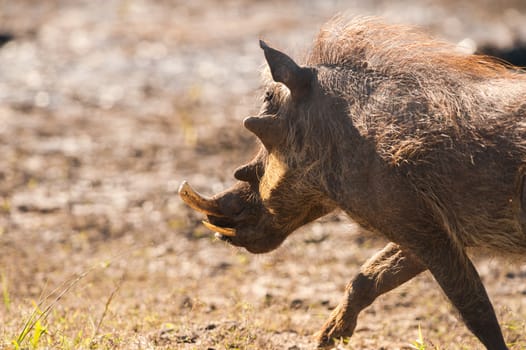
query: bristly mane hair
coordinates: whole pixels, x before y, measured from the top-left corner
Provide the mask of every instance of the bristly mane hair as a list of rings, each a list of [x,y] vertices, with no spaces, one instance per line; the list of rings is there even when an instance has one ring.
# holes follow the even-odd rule
[[[356,17],[349,21],[341,16],[337,16],[323,26],[315,39],[314,44],[306,63],[313,66],[320,65],[348,67],[355,67],[366,64],[370,69],[379,69],[385,72],[395,73],[400,70],[418,72],[424,71],[428,75],[430,66],[434,69],[462,73],[465,77],[484,78],[515,75],[510,64],[493,57],[481,55],[471,55],[460,52],[453,44],[435,39],[420,29],[407,25],[388,24],[375,17]]]

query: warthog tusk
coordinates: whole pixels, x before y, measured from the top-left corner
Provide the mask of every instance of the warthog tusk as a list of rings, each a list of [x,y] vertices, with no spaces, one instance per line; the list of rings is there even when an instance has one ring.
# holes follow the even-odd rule
[[[218,226],[217,226],[207,221],[202,220],[204,221],[201,222],[205,225],[204,226],[211,230],[219,233],[225,236],[233,237],[236,236],[236,230],[232,228],[226,228]]]
[[[216,200],[210,199],[204,197],[193,189],[186,181],[183,181],[178,191],[179,195],[184,202],[188,205],[195,210],[205,214],[214,216],[219,217],[224,217]]]

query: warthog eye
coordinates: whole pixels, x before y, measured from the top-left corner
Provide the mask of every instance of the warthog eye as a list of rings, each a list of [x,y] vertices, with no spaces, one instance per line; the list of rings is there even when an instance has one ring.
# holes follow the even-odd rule
[[[264,101],[266,102],[270,102],[272,99],[274,95],[274,92],[271,90],[267,90],[265,93]]]

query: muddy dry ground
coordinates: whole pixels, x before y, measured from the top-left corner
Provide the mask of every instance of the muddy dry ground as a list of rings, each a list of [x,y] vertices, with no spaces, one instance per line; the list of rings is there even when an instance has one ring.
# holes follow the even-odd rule
[[[211,195],[233,183],[232,170],[253,156],[255,140],[240,124],[243,118],[258,109],[259,71],[264,61],[256,40],[262,38],[300,58],[320,25],[339,11],[357,15],[380,14],[393,21],[418,24],[448,40],[471,42],[506,50],[526,39],[526,8],[522,1],[499,2],[483,1],[460,5],[455,2],[331,1],[150,1],[142,0],[72,1],[0,0],[0,167],[0,349],[312,349],[312,336],[338,302],[345,286],[366,259],[387,242],[361,230],[339,212],[297,231],[273,254],[254,256],[216,240],[200,223],[201,217],[182,204],[176,193],[181,180],[187,179],[200,191]],[[421,330],[425,349],[478,349],[482,347],[464,327],[428,273],[424,274],[378,300],[362,314],[354,337],[337,345],[339,349],[410,349]],[[526,264],[478,254],[475,261],[490,294],[511,349],[526,349]]]

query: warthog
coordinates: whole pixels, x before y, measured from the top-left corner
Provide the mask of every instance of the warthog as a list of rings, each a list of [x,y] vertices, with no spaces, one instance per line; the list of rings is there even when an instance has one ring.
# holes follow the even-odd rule
[[[231,188],[210,198],[199,195],[186,182],[181,185],[179,194],[185,202],[208,217],[205,225],[216,232],[218,238],[254,253],[263,253],[275,249],[297,228],[339,208],[360,225],[387,238],[391,243],[363,265],[360,272],[347,286],[345,296],[317,335],[319,347],[329,346],[334,339],[351,336],[356,326],[357,315],[380,295],[404,283],[425,270],[429,270],[475,336],[489,349],[507,349],[494,310],[479,276],[466,252],[466,248],[479,247],[506,254],[526,255],[526,76],[519,70],[488,57],[458,52],[455,46],[436,41],[412,28],[385,24],[376,19],[358,18],[347,22],[341,19],[331,20],[319,33],[302,66],[286,55],[260,41],[269,69],[263,104],[258,116],[245,118],[244,126],[261,140],[261,149],[252,161],[236,170],[234,175],[239,181]]]

